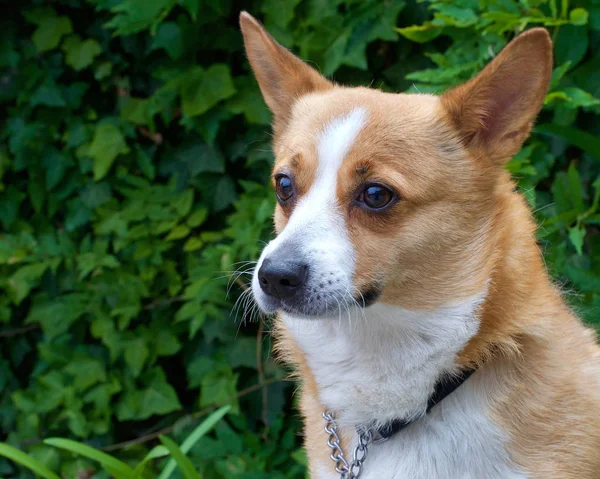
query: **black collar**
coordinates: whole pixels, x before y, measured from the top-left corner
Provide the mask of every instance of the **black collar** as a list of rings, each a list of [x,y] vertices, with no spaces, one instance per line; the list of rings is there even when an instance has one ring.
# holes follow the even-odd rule
[[[425,415],[436,405],[452,393],[459,387],[474,373],[476,369],[464,369],[460,373],[452,375],[448,374],[439,379],[435,386],[434,392],[428,401]],[[394,420],[374,431],[374,439],[377,441],[382,441],[387,439],[394,435],[419,418],[411,420],[406,420],[400,419]]]

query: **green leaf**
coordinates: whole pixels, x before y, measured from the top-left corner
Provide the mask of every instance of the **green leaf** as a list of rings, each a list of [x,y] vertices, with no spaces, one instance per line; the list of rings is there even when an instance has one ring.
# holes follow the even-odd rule
[[[587,24],[589,15],[587,11],[583,8],[575,8],[570,12],[569,17],[571,23],[578,26]]]
[[[188,189],[177,197],[174,201],[171,202],[171,206],[175,209],[179,217],[187,216],[192,207],[194,200],[194,192],[192,189]]]
[[[185,74],[180,84],[180,92],[183,110],[186,116],[194,116],[203,114],[219,102],[232,96],[236,91],[233,84],[228,66],[221,64],[214,64],[206,70],[199,67],[195,67]]]
[[[199,142],[182,147],[177,153],[178,160],[183,163],[196,174],[203,173],[223,173],[225,170],[225,160],[222,154],[219,150],[204,143]]]
[[[141,372],[145,363],[149,356],[150,352],[143,337],[140,337],[127,342],[125,349],[125,360],[133,376],[137,378]]]
[[[184,8],[190,13],[190,15],[194,21],[197,19],[197,15],[200,5],[200,1],[202,0],[179,0],[179,2],[182,6]]]
[[[590,8],[589,15],[589,22],[590,28],[597,31],[600,30],[600,6],[597,6]]]
[[[168,437],[162,435],[158,437],[162,443],[169,451],[173,459],[177,464],[186,479],[201,479],[200,474],[195,469],[191,462],[176,444]],[[167,479],[170,475],[170,473],[166,475],[161,474],[160,479]]]
[[[99,81],[105,79],[109,77],[112,71],[113,65],[109,62],[102,62],[101,64],[97,65],[94,71],[94,78]]]
[[[51,8],[46,7],[24,12],[24,16],[31,22],[37,24],[37,28],[32,36],[32,40],[38,52],[45,52],[56,48],[59,44],[62,37],[72,32],[72,24],[70,19],[65,16],[57,16],[55,10]]]
[[[540,124],[533,130],[538,133],[555,136],[563,139],[569,143],[579,148],[600,160],[600,139],[582,130],[572,127],[556,125],[557,124]]]
[[[190,233],[190,229],[185,225],[178,225],[165,237],[165,241],[172,241],[180,239],[185,237]]]
[[[184,48],[184,41],[181,30],[178,24],[174,22],[165,22],[159,26],[156,34],[153,39],[149,49],[151,51],[159,49],[164,49],[172,60],[177,60],[183,54]]]
[[[275,24],[279,29],[285,30],[294,17],[294,11],[296,7],[300,2],[300,0],[288,0],[284,2],[281,2],[277,0],[266,0],[262,3],[261,10],[266,16],[268,20],[267,24]]]
[[[220,211],[228,207],[236,198],[236,190],[235,183],[230,177],[226,176],[222,176],[218,181],[216,186],[213,204],[215,211]]]
[[[187,240],[184,244],[183,249],[186,252],[190,252],[195,251],[203,247],[205,243],[201,240],[198,238],[192,237]]]
[[[567,16],[568,8],[569,4],[569,0],[561,0],[561,18],[566,18]]]
[[[200,208],[192,213],[188,218],[186,222],[190,228],[195,228],[201,225],[206,219],[208,215],[208,210],[205,208]]]
[[[573,87],[568,87],[564,89],[564,93],[568,96],[569,100],[568,100],[570,107],[589,107],[594,106],[600,104],[600,99],[595,98],[587,92],[579,88]]]
[[[585,208],[583,196],[583,190],[579,173],[576,168],[574,163],[571,164],[568,170],[568,189],[571,199],[571,201],[575,208],[577,212],[582,213],[584,212]]]
[[[209,415],[202,423],[197,426],[183,442],[181,445],[181,451],[183,454],[187,454],[195,444],[219,422],[230,410],[232,406],[224,406]],[[158,479],[166,479],[170,476],[174,469],[176,464],[175,459],[170,459]]]
[[[168,329],[162,329],[156,334],[155,341],[155,353],[159,356],[170,356],[176,354],[180,350],[182,346],[177,337],[173,332]]]
[[[128,97],[125,101],[121,108],[120,119],[131,122],[137,125],[145,125],[149,123],[151,119],[149,112],[149,102],[148,100],[131,97]]]
[[[167,381],[163,370],[159,367],[154,367],[149,372],[145,373],[141,376],[147,383],[146,387],[142,388],[138,387],[128,387],[125,391],[116,407],[116,413],[119,420],[145,419],[153,415],[164,415],[180,409],[181,405],[178,399],[177,394],[173,388]]]
[[[237,377],[230,368],[223,367],[218,370],[211,371],[203,376],[201,384],[200,407],[204,407],[215,404],[221,404],[235,400],[236,389]]]
[[[71,362],[64,367],[64,371],[73,376],[73,387],[78,391],[83,391],[98,383],[105,382],[107,378],[104,363],[96,359],[83,357]]]
[[[26,265],[18,269],[13,275],[8,278],[8,285],[13,293],[14,295],[14,302],[19,305],[28,295],[32,289],[36,286],[44,273],[50,267],[50,263],[46,262],[41,262],[41,263]]]
[[[237,78],[235,84],[237,92],[227,103],[227,109],[234,114],[244,114],[245,118],[247,122],[265,125],[269,124],[271,120],[271,116],[259,90],[256,85],[255,81],[249,77]]]
[[[578,255],[582,255],[582,250],[586,233],[586,229],[582,226],[577,227],[569,228],[568,232],[569,234],[569,238],[576,250]]]
[[[105,453],[87,445],[67,439],[59,438],[50,438],[43,441],[46,444],[61,449],[66,450],[100,463],[107,471],[121,479],[135,478],[134,471],[125,463]]]
[[[60,477],[54,473],[41,463],[25,453],[5,443],[0,443],[0,455],[22,465],[44,479],[60,479]]]
[[[554,89],[559,83],[560,81],[565,75],[570,68],[572,62],[567,62],[555,68],[552,73],[550,86],[550,90]]]
[[[5,229],[9,230],[17,218],[20,206],[23,201],[26,197],[26,195],[12,186],[9,186],[0,196],[0,221]]]
[[[401,28],[397,28],[396,31],[406,38],[414,42],[419,43],[425,43],[433,40],[439,36],[443,31],[443,29],[436,25],[428,24],[422,25],[414,25],[409,27]]]
[[[63,294],[58,298],[52,301],[47,300],[36,297],[25,320],[26,324],[36,323],[40,324],[48,340],[51,340],[68,330],[68,329],[75,321],[88,312],[90,297],[83,293],[73,293],[69,294]]]
[[[553,18],[557,18],[558,16],[557,0],[550,0],[550,8],[551,14]]]
[[[593,271],[589,271],[589,269],[580,264],[568,263],[565,267],[565,272],[568,277],[577,287],[582,293],[600,293],[600,277]],[[585,257],[578,256],[575,258],[583,260]],[[580,241],[577,238],[576,241]]]
[[[460,7],[454,4],[434,3],[430,7],[438,12],[434,15],[436,19],[442,18],[447,24],[458,27],[463,28],[476,24],[478,19],[473,9]]]
[[[63,178],[68,168],[73,165],[73,160],[64,151],[60,151],[55,148],[48,148],[44,153],[42,160],[42,164],[46,170],[45,183],[47,191],[50,191],[56,187]]]
[[[61,91],[55,82],[49,75],[40,86],[32,95],[29,101],[31,106],[41,105],[51,107],[65,107],[67,104]]]
[[[572,67],[578,64],[583,58],[588,48],[588,34],[585,26],[566,25],[561,27],[555,41],[555,60],[557,64],[563,64],[570,61]]]
[[[166,17],[175,4],[175,0],[153,0],[142,2],[135,0],[124,0],[117,3],[111,10],[116,14],[110,21],[105,24],[106,28],[115,30],[114,36],[127,35],[137,33],[149,28],[154,29],[162,18]]]
[[[152,163],[152,159],[144,149],[138,146],[137,145],[136,150],[137,163],[139,167],[142,172],[148,179],[153,180],[156,175],[156,168]]]
[[[88,151],[88,155],[93,159],[93,164],[94,180],[99,181],[106,175],[116,158],[121,154],[129,153],[129,149],[126,143],[123,135],[119,129],[110,123],[106,123],[100,125],[96,128],[92,142]]]
[[[65,58],[65,62],[77,71],[83,70],[91,65],[96,57],[102,53],[102,49],[97,41],[93,39],[88,39],[84,41],[77,35],[73,35],[66,39],[62,47],[66,54]]]

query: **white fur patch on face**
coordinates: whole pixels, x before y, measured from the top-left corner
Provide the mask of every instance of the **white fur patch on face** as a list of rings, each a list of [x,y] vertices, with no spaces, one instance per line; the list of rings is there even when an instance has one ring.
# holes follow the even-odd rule
[[[281,234],[265,247],[258,262],[252,282],[254,295],[258,305],[266,312],[282,309],[304,315],[321,315],[327,312],[346,307],[353,297],[354,251],[347,234],[344,216],[337,201],[336,195],[338,172],[343,161],[366,122],[367,114],[365,108],[356,108],[349,113],[330,122],[317,137],[318,165],[314,182],[306,195],[299,200],[287,224]],[[302,291],[300,300],[296,299],[294,305],[282,304],[262,292],[257,274],[266,256],[272,261],[295,256],[294,260],[307,265],[309,272],[307,282]]]

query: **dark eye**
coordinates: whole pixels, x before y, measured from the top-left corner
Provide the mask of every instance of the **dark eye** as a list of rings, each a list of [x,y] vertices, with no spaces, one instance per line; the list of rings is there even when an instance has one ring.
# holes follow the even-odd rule
[[[389,205],[395,197],[394,193],[389,188],[379,185],[369,185],[364,188],[357,201],[363,202],[369,209],[379,210]]]
[[[279,175],[276,179],[276,193],[278,198],[280,202],[284,202],[290,199],[293,195],[293,183],[290,177],[283,175]]]

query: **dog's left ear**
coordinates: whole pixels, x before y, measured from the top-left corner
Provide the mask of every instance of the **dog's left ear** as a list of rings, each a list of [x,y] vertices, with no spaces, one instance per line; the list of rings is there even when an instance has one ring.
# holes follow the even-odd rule
[[[534,28],[519,36],[507,45],[495,59],[480,73],[470,81],[444,94],[441,99],[442,103],[451,123],[458,131],[466,147],[484,151],[496,164],[503,164],[516,154],[529,135],[536,117],[542,106],[552,71],[552,43],[547,31],[542,28]]]

